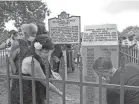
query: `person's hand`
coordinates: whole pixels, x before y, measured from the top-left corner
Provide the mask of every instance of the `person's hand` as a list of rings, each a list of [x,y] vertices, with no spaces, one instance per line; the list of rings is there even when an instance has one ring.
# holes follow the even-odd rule
[[[57,73],[53,71],[51,71],[54,78],[58,80],[62,80],[62,78],[59,73]]]
[[[67,95],[65,95],[65,100],[67,101],[71,101],[71,97]],[[60,91],[59,90],[59,94],[62,98],[63,97],[63,93]]]
[[[136,43],[133,45],[128,47],[131,48],[132,48],[137,45]]]
[[[65,98],[66,101],[71,101],[71,97],[66,95]]]
[[[58,57],[56,56],[54,56],[54,61],[55,59],[56,63],[60,61]]]
[[[11,43],[10,40],[6,46],[6,48],[7,48],[11,47]]]

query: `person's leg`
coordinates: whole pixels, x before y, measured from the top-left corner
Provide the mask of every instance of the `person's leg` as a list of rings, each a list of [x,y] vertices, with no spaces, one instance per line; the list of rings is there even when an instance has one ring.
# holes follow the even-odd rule
[[[53,71],[56,72],[57,68],[57,62],[56,64],[55,60],[53,60]]]
[[[75,68],[75,66],[73,62],[72,64],[72,72],[74,72]]]
[[[56,72],[59,73],[60,61],[57,63],[57,68]]]

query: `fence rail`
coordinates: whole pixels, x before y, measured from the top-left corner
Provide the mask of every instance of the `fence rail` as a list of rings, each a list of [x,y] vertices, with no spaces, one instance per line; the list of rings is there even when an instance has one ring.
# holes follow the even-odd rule
[[[139,64],[139,59],[138,61],[139,57],[139,49],[138,49],[135,47],[132,48],[128,47],[121,46],[121,53],[125,55],[126,64],[129,63],[134,63]]]

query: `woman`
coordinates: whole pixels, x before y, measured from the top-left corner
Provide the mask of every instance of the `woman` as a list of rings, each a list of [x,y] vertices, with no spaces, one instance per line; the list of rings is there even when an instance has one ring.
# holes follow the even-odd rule
[[[100,57],[98,58],[97,58],[93,64],[93,68],[96,73],[99,77],[96,77],[96,79],[95,79],[98,84],[99,82],[99,78],[101,79],[102,77],[102,83],[108,83],[111,77],[115,70],[113,67],[112,62],[112,60],[110,58],[106,57]],[[102,104],[106,104],[106,88],[102,88],[102,98],[101,101],[102,99]],[[94,95],[96,100],[95,100],[97,104],[97,101],[100,101],[98,93],[99,93],[99,88],[94,88],[94,91],[95,95]]]
[[[34,76],[38,78],[39,76],[39,78],[43,78],[45,79],[46,77],[44,72],[43,72],[45,65],[42,63],[44,59],[45,61],[51,53],[51,51],[53,48],[53,44],[50,39],[50,38],[44,36],[40,36],[36,38],[32,47],[31,47],[34,51],[30,55],[23,59],[22,64],[21,71],[22,69],[22,75],[25,76],[30,76],[32,75],[31,68],[31,63],[33,58],[34,64]],[[23,80],[23,104],[32,104],[32,86],[31,88],[32,83],[31,80]],[[20,97],[19,94],[19,84],[16,83],[20,83],[18,79],[12,79],[14,80],[12,81],[17,84],[14,84],[13,85],[11,91],[12,96],[11,100],[12,100],[11,104],[20,104],[19,97]],[[36,92],[36,100],[37,104],[41,104],[41,103],[38,98],[42,97],[41,96],[40,93],[42,89],[37,85],[46,86],[46,83],[42,81],[41,82],[37,81],[35,81],[36,89],[37,89]],[[62,96],[62,92],[59,91],[55,86],[50,83],[49,82],[50,90],[56,93],[61,96]],[[49,70],[48,68],[47,70]]]
[[[15,41],[14,42],[12,45],[11,55],[9,56],[11,56],[10,59],[10,64],[12,68],[12,73],[16,75],[19,75],[19,71],[18,69],[20,68],[22,60],[27,56],[31,55],[32,53],[33,55],[33,49],[29,47],[33,46],[32,45],[37,33],[38,29],[36,25],[34,24],[24,24],[21,26],[21,30],[23,37],[22,39],[19,39]],[[39,82],[38,84],[38,88],[39,87],[42,89],[44,89],[38,94],[43,95],[41,98],[36,98],[41,100],[40,101],[40,102],[45,99],[45,88],[46,90],[45,86],[39,86]],[[14,85],[16,89],[16,85],[18,88],[18,81],[14,80],[12,84],[13,87]],[[45,67],[42,64],[40,65],[43,67]],[[42,60],[39,60],[39,57],[38,60],[40,61]],[[28,89],[27,90],[28,92]]]
[[[93,68],[99,77],[100,74],[102,74],[103,81],[104,80],[108,82],[113,75],[117,69],[116,69],[113,67],[111,59],[110,59],[106,57],[99,57],[98,60],[97,58],[93,64]]]

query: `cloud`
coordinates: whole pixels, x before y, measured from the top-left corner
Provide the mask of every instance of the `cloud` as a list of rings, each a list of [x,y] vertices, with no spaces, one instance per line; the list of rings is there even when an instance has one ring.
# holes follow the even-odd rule
[[[115,14],[130,10],[139,11],[139,1],[137,1],[133,0],[133,1],[128,0],[124,0],[118,1],[120,0],[114,1],[116,0],[112,1],[111,1],[105,6],[104,11],[106,11],[106,12],[111,14]]]
[[[93,25],[110,24],[117,24],[118,30],[118,31],[122,31],[124,29],[129,26],[133,26],[138,25],[138,21],[139,15],[138,11],[139,9],[139,0],[47,0],[48,5],[51,11],[52,12],[50,16],[46,18],[45,23],[46,23],[46,27],[48,30],[48,19],[50,18],[57,17],[63,10],[70,14],[70,15],[74,15],[81,16],[81,30],[84,31],[84,26],[89,25]]]

